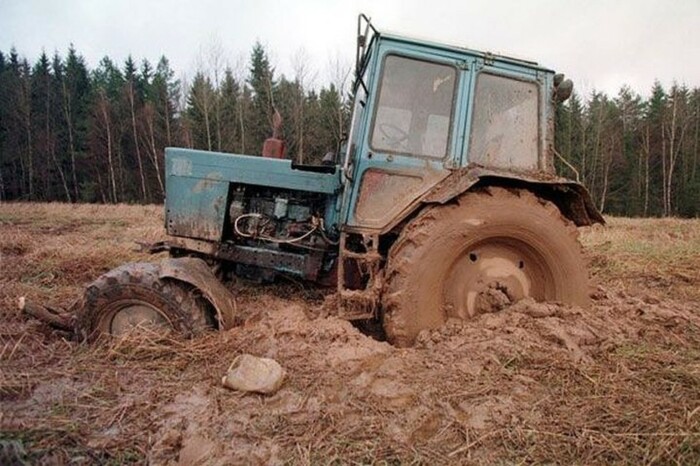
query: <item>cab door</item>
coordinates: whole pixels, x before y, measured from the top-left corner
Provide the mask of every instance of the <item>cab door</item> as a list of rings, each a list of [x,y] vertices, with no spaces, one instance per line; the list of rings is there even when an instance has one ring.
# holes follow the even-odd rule
[[[378,56],[377,77],[371,87],[363,126],[363,136],[358,142],[352,177],[353,183],[349,186],[350,198],[346,205],[346,225],[352,229],[382,233],[393,227],[411,209],[424,193],[447,176],[458,163],[463,143],[466,108],[466,93],[470,79],[468,62],[463,56],[445,51],[437,52],[427,48],[394,46],[389,42],[381,47]]]

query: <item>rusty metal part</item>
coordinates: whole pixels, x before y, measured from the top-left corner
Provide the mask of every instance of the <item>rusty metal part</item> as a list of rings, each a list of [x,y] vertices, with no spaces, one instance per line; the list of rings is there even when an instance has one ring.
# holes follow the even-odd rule
[[[281,269],[292,274],[301,270],[301,278],[312,281],[318,280],[325,252],[315,250],[304,254],[276,249],[267,249],[255,248],[229,243],[222,243],[186,238],[174,238],[170,240],[153,244],[147,248],[150,253],[179,250],[193,252],[211,257],[236,263],[256,266],[273,269]]]
[[[380,305],[381,295],[384,284],[384,276],[383,267],[385,259],[377,250],[378,244],[378,235],[369,235],[362,237],[360,252],[348,249],[348,235],[342,232],[340,240],[340,247],[338,263],[338,317],[348,320],[372,319],[376,317]],[[348,277],[346,270],[356,271],[360,277]],[[360,287],[354,287],[358,278],[364,285]]]
[[[273,135],[264,141],[262,152],[262,157],[281,159],[286,157],[286,146],[285,141],[280,138],[282,133],[281,129],[283,120],[281,115],[275,107],[272,119],[272,125]]]
[[[262,157],[269,158],[282,159],[286,158],[286,145],[284,141],[280,139],[273,138],[269,138],[264,141],[263,148],[261,153]]]
[[[188,283],[196,287],[213,306],[216,311],[220,329],[228,329],[233,327],[237,320],[237,311],[234,296],[216,277],[204,260],[191,257],[165,259],[161,262],[159,276],[161,278],[169,278]]]

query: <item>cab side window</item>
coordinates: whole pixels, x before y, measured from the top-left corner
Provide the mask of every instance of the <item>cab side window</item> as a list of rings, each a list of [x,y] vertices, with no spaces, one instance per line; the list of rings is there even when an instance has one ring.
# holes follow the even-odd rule
[[[437,158],[444,158],[447,154],[452,124],[457,76],[455,67],[389,54],[385,59],[383,73],[370,141],[373,150]]]

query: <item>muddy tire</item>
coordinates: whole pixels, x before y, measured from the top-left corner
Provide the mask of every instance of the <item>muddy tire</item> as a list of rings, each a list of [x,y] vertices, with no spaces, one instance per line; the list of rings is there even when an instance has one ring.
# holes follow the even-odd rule
[[[117,268],[103,275],[87,287],[82,305],[77,315],[76,322],[76,335],[90,342],[94,341],[103,335],[119,336],[134,330],[135,326],[147,326],[152,331],[165,334],[175,332],[187,338],[197,335],[213,327],[213,318],[207,301],[196,294],[191,286],[171,279],[159,279],[159,265],[150,263],[132,263]]]
[[[384,329],[390,342],[400,346],[410,346],[421,330],[439,327],[449,318],[468,319],[483,312],[495,312],[528,296],[538,301],[549,301],[585,307],[588,303],[588,276],[575,226],[561,215],[556,206],[524,190],[510,190],[492,187],[462,195],[455,203],[431,208],[422,213],[407,225],[389,253],[386,275],[387,279],[382,301]]]

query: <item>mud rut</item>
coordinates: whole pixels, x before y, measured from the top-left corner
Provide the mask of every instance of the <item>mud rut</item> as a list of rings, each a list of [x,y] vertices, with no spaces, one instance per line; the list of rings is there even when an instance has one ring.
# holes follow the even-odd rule
[[[566,457],[562,445],[569,445],[571,455],[589,454],[593,462],[629,460],[634,450],[616,451],[595,437],[600,430],[581,398],[563,412],[559,403],[583,390],[593,393],[604,384],[609,356],[631,351],[641,339],[666,344],[700,328],[700,320],[689,306],[668,306],[651,298],[643,299],[598,289],[592,311],[524,301],[499,312],[485,314],[469,322],[451,321],[438,330],[420,333],[416,349],[399,349],[365,335],[347,322],[324,316],[324,305],[268,295],[243,297],[241,306],[249,311],[246,325],[192,341],[147,339],[139,341],[124,340],[92,348],[64,344],[33,334],[16,350],[13,365],[34,365],[43,372],[29,392],[3,399],[2,431],[24,432],[35,455],[60,461],[77,456],[89,462],[111,458],[147,460],[155,464],[192,464],[205,459],[207,464],[258,464],[395,461],[444,464],[524,458],[540,462],[548,458],[545,443]],[[290,374],[281,391],[270,397],[234,393],[219,387],[219,380],[231,358],[242,351],[277,359]],[[72,367],[51,367],[50,361],[25,350],[24,345],[72,358],[72,365],[89,364],[82,371]],[[698,386],[679,383],[672,401],[696,410]],[[620,433],[638,426],[629,418]],[[690,419],[686,427],[697,429],[699,421]],[[636,403],[628,400],[631,416]],[[41,432],[44,440],[30,440]]]

